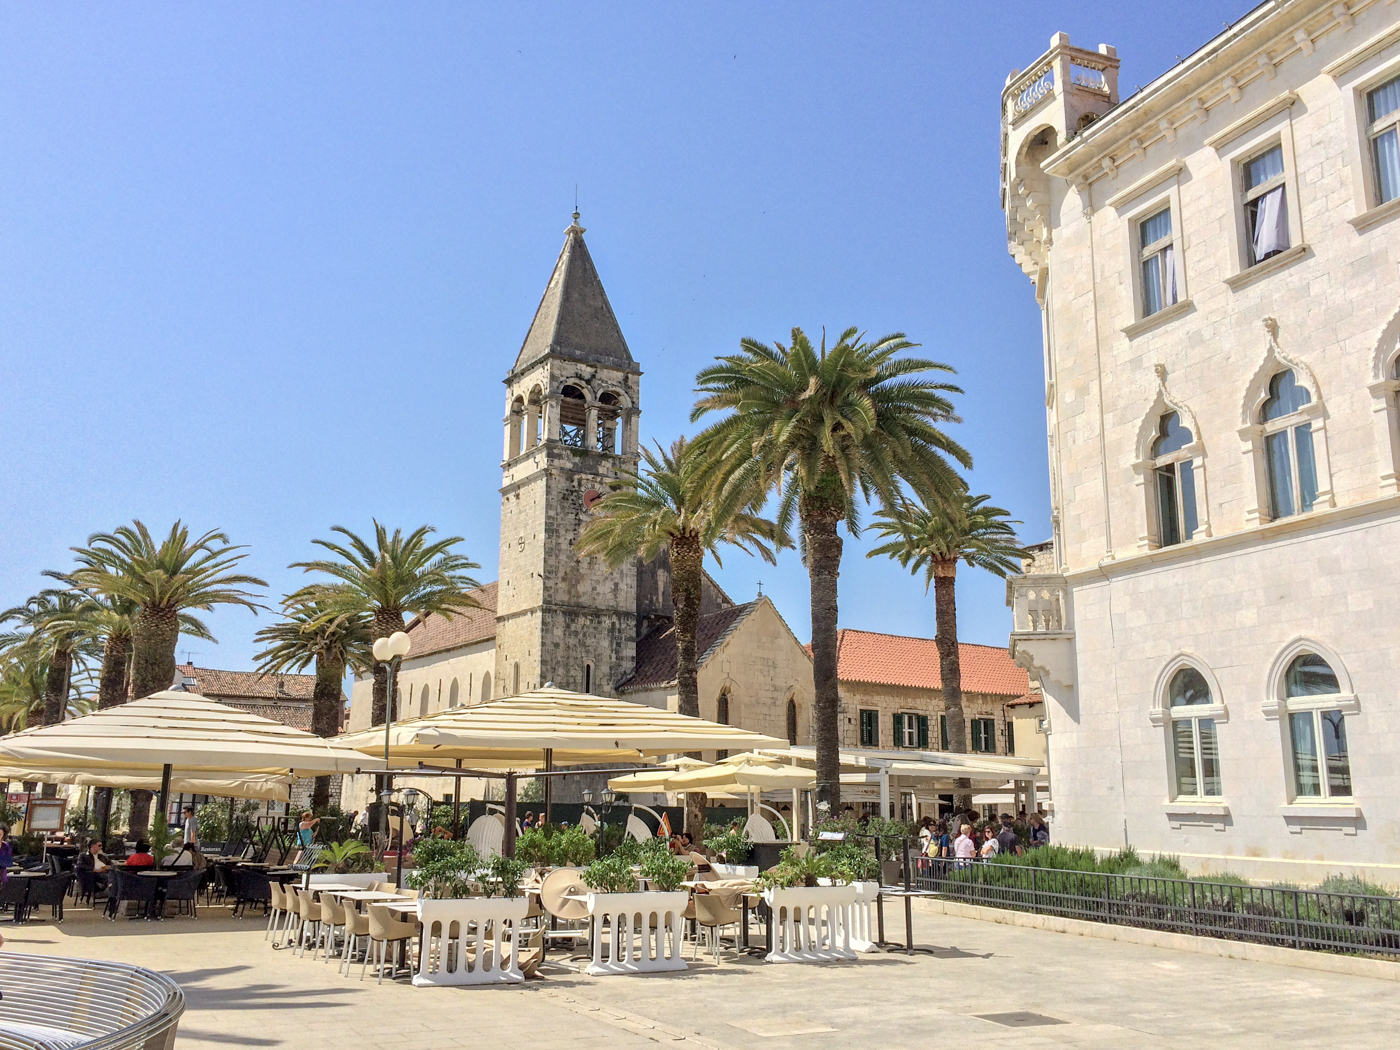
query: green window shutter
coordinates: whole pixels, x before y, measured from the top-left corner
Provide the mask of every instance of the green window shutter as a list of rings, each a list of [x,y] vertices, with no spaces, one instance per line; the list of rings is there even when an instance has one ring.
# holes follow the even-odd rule
[[[879,747],[878,712],[871,710],[860,710],[860,746],[865,747]]]
[[[1009,756],[1015,753],[1014,732],[1014,723],[1008,719],[1006,726],[1006,751]]]
[[[893,733],[893,746],[897,748],[903,746],[903,735],[904,731],[903,724],[903,715],[899,713],[895,713],[892,717]]]
[[[983,728],[981,719],[971,719],[971,747],[973,752],[980,752],[984,751],[982,731]]]
[[[929,745],[929,723],[927,715],[919,715],[917,727],[918,747],[921,749],[927,749]]]
[[[948,723],[946,714],[939,715],[940,731],[940,748],[945,751],[949,750],[949,744]]]

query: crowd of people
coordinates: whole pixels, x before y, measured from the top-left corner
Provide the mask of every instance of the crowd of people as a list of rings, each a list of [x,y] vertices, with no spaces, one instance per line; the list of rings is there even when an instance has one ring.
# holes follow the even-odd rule
[[[1003,852],[1022,857],[1026,850],[1049,844],[1049,827],[1043,815],[1037,812],[1027,816],[1023,810],[1019,822],[1026,830],[1017,832],[1017,819],[1005,812],[997,820],[988,820],[978,833],[977,827],[981,820],[973,810],[935,822],[931,817],[923,818],[919,831],[922,856],[958,868],[965,867],[977,860],[988,860]]]

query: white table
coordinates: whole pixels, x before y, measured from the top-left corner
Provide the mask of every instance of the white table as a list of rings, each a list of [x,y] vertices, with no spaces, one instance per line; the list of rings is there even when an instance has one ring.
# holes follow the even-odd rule
[[[373,891],[356,888],[346,890],[330,891],[337,899],[364,902],[401,901],[413,899],[402,894],[383,891]],[[313,887],[317,889],[325,889],[322,887]]]

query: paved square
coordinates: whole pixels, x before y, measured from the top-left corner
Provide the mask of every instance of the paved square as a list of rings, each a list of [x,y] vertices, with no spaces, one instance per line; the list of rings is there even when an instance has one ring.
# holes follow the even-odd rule
[[[226,908],[201,908],[200,919],[173,918],[160,923],[106,921],[89,909],[73,907],[64,923],[0,924],[5,950],[120,960],[164,971],[180,982],[189,996],[178,1043],[180,1050],[222,1050],[228,1046],[405,1050],[463,1046],[509,1050],[624,1050],[663,1043],[684,1050],[872,1050],[939,1047],[1096,1048],[1310,1047],[1393,1048],[1400,1039],[1393,1007],[1397,983],[1092,939],[945,916],[916,917],[917,942],[936,948],[931,956],[869,955],[855,963],[823,966],[775,965],[726,955],[718,967],[701,959],[687,973],[592,979],[551,962],[544,979],[513,987],[417,990],[407,984],[342,978],[332,965],[269,948],[261,918],[231,919]],[[1060,1024],[1009,1026],[996,1015],[1040,1014]]]

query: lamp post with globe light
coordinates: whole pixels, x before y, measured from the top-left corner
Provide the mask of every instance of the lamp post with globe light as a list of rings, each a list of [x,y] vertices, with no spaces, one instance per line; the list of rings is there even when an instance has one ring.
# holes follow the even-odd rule
[[[382,637],[374,641],[372,651],[375,662],[386,665],[387,689],[385,717],[384,759],[388,769],[390,758],[390,732],[394,717],[397,672],[402,661],[411,649],[411,640],[406,632],[397,631],[387,637]],[[382,779],[379,793],[383,809],[383,833],[387,844],[390,835],[389,818],[389,805],[392,792],[392,774],[385,773]]]

